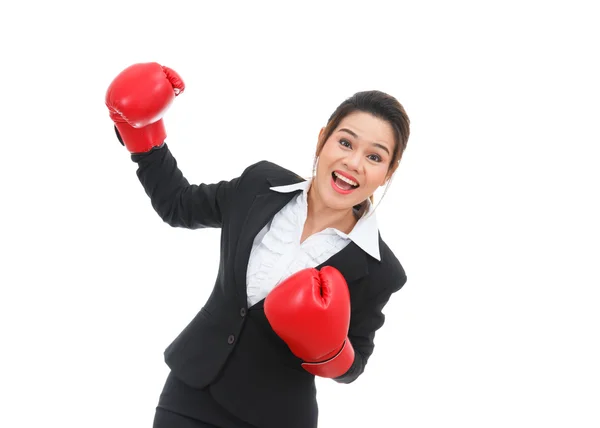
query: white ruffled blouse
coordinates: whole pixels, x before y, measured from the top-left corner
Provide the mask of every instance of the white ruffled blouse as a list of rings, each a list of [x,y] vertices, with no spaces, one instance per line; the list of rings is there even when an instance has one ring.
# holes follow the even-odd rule
[[[300,241],[307,215],[307,195],[311,180],[291,185],[274,187],[270,190],[282,192],[291,192],[299,189],[303,190],[279,211],[273,218],[256,236],[251,251],[247,273],[247,289],[248,305],[252,306],[266,297],[269,292],[284,279],[305,268],[316,267],[344,248],[353,241],[369,254],[379,260],[379,238],[377,224],[370,202],[367,212],[359,220],[349,235],[334,228],[328,228],[309,237],[300,245]]]

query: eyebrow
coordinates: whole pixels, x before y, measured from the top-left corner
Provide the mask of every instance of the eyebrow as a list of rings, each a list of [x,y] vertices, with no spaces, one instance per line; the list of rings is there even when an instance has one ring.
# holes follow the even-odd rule
[[[346,128],[342,128],[338,130],[341,132],[345,132],[353,136],[353,137],[358,139],[358,135],[354,132]],[[383,150],[389,155],[390,155],[390,153],[387,147],[379,143],[372,143],[372,145],[382,149]]]

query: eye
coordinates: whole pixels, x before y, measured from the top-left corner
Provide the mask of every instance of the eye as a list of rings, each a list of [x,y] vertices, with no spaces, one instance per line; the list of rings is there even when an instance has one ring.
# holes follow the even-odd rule
[[[371,160],[378,163],[382,162],[382,159],[380,155],[374,154],[372,154],[367,157]],[[351,143],[346,139],[340,139],[339,142],[340,145],[347,148],[352,148],[351,145]]]

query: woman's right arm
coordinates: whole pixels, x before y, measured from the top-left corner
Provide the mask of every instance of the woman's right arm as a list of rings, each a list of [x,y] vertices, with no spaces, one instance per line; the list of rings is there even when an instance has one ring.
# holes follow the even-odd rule
[[[227,210],[231,200],[231,196],[235,190],[239,177],[229,181],[223,181],[213,184],[190,185],[178,167],[175,159],[165,142],[162,146],[153,148],[150,152],[131,155],[132,160],[138,164],[137,175],[151,201],[153,208],[166,223],[174,227],[181,227],[191,229],[210,227],[222,227],[223,212]]]
[[[119,140],[131,154],[132,160],[138,164],[137,174],[155,210],[165,222],[172,226],[194,229],[206,227],[221,227],[223,223],[223,214],[227,209],[238,180],[224,181],[214,184],[190,185],[178,168],[175,160],[165,143],[166,129],[162,118],[176,97],[185,90],[185,84],[179,75],[173,70],[156,62],[134,64],[126,68],[113,79],[106,93],[105,100]]]

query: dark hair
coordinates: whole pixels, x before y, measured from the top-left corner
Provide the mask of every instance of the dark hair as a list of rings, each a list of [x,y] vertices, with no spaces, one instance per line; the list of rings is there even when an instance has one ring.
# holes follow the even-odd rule
[[[389,168],[390,175],[394,173],[398,167],[403,154],[407,146],[410,132],[410,121],[406,113],[404,108],[396,98],[381,91],[372,90],[366,91],[358,92],[340,104],[330,117],[317,144],[313,169],[316,164],[316,160],[327,140],[336,129],[344,118],[350,114],[357,111],[369,113],[378,118],[384,120],[390,124],[394,133],[395,144]],[[373,203],[372,194],[370,198]]]

